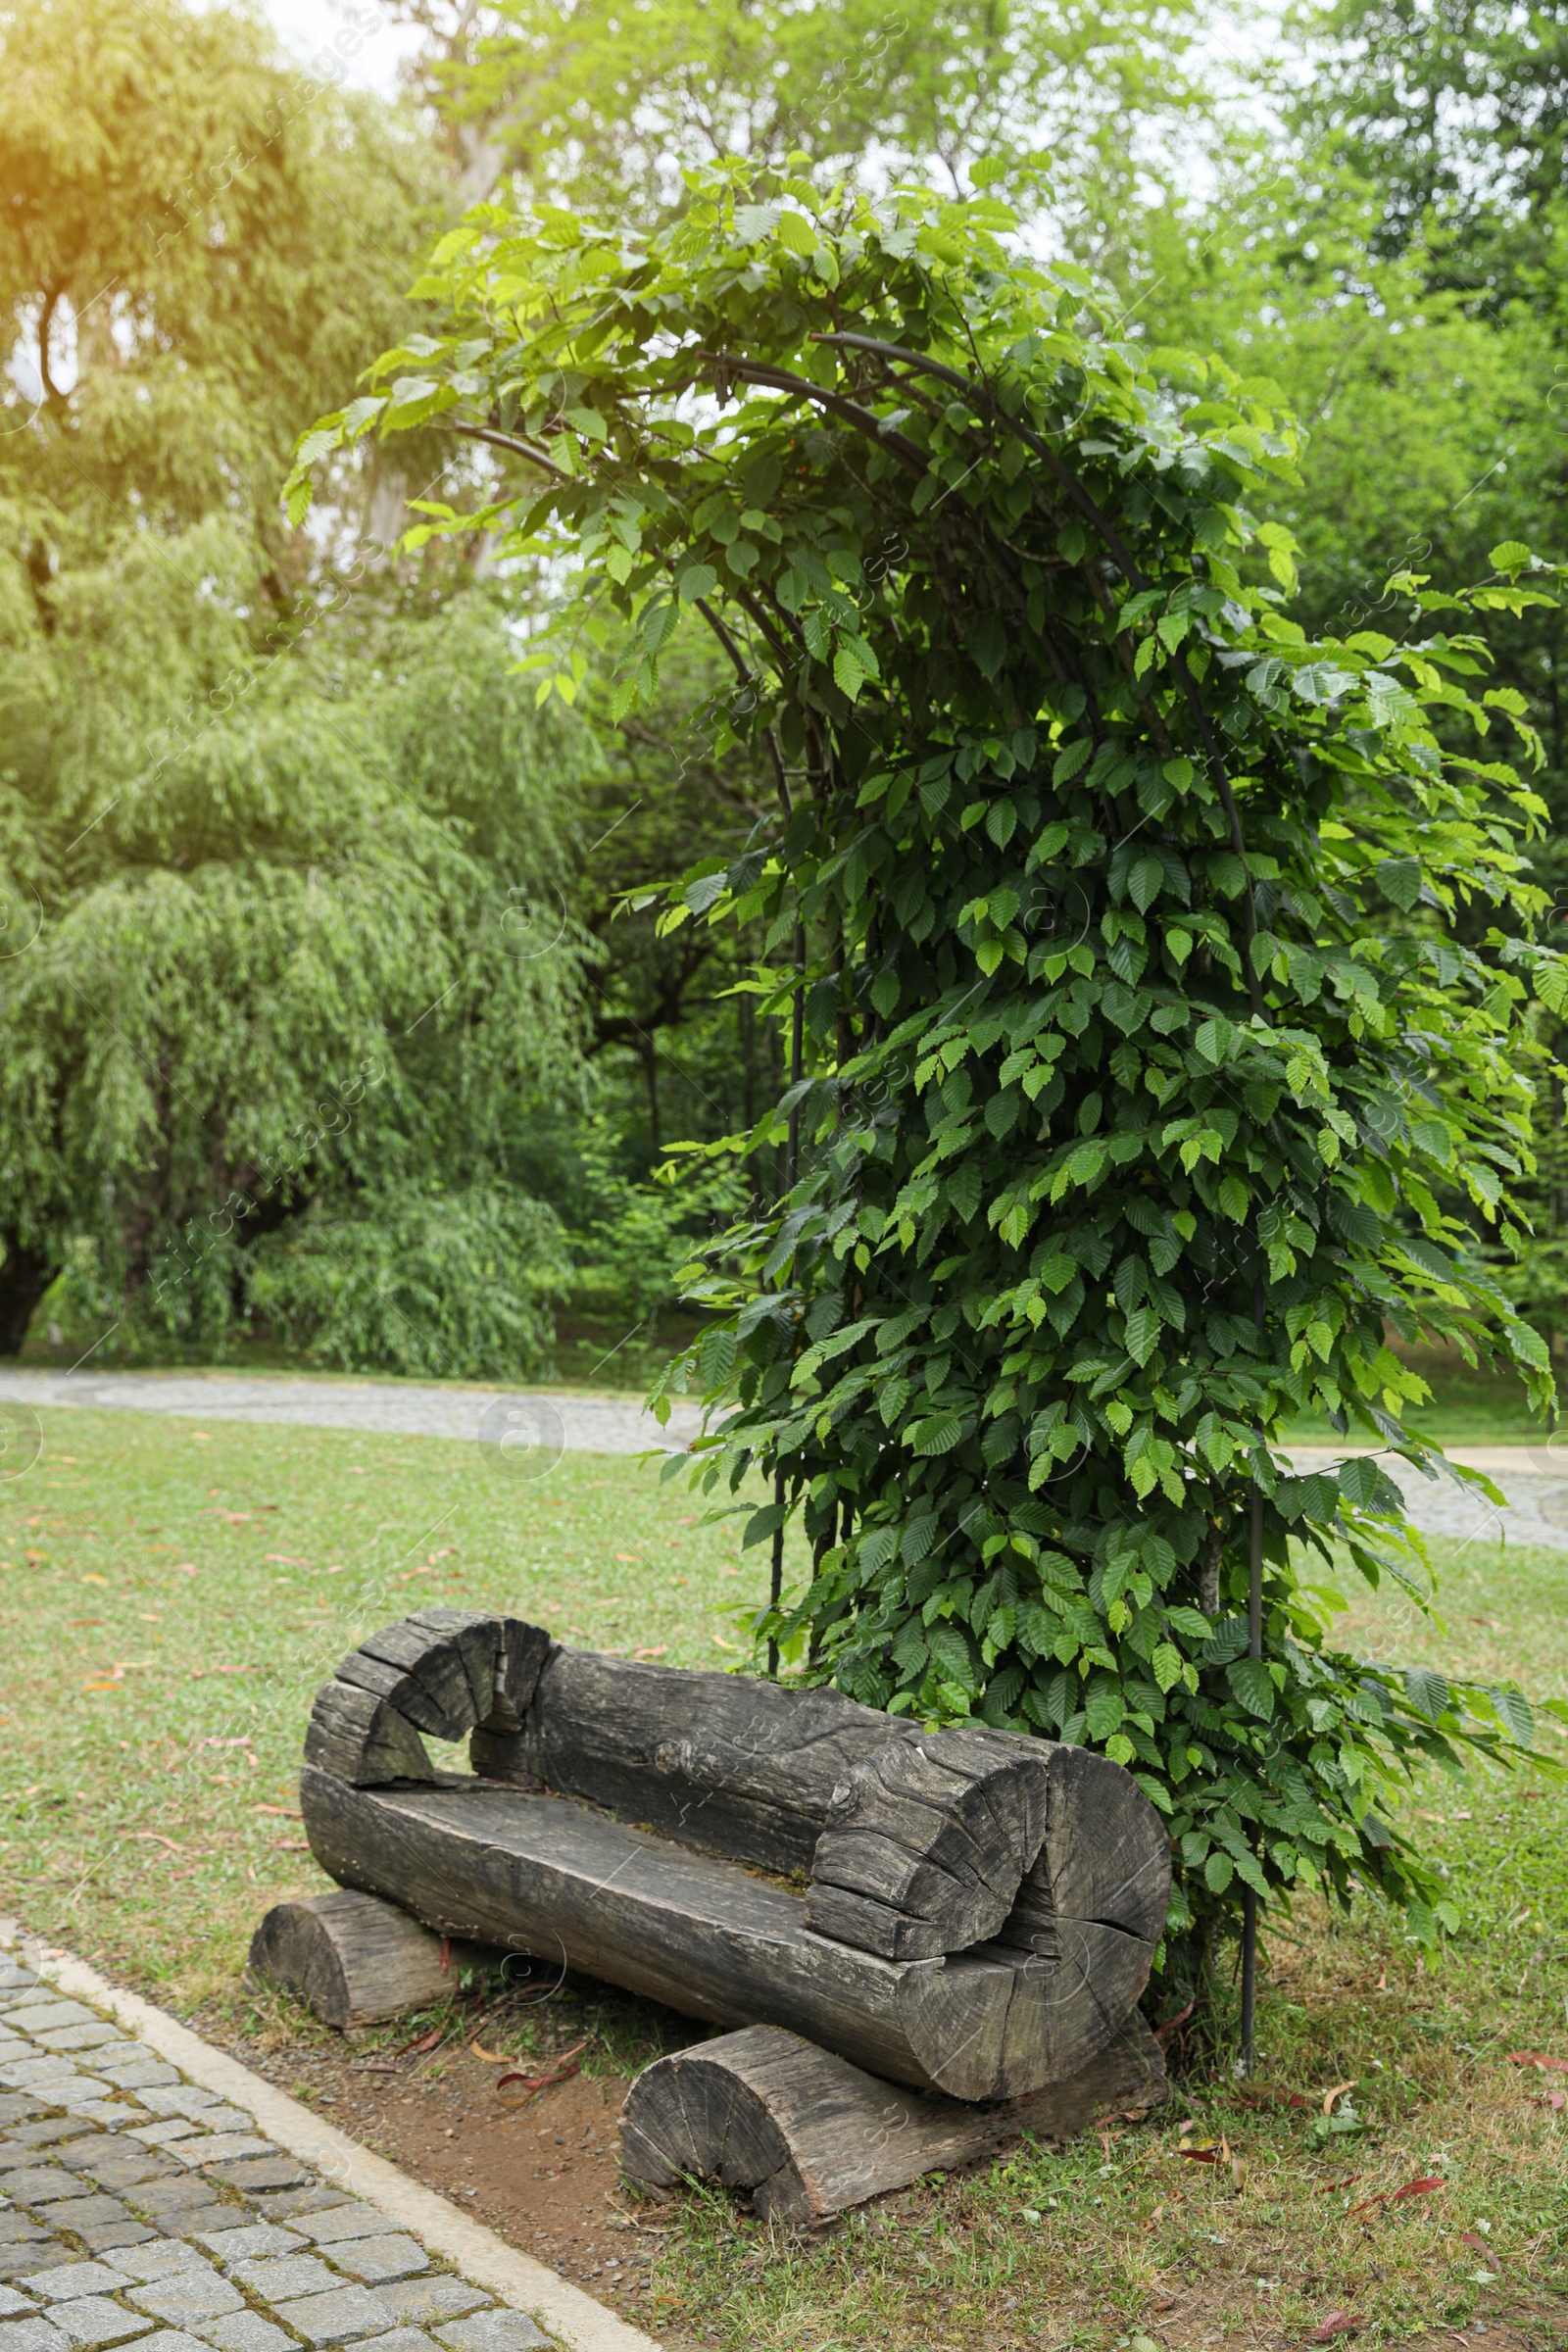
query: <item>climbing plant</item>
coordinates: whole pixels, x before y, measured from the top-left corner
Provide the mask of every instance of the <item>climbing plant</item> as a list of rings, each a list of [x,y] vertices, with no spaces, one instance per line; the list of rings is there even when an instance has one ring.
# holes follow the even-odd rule
[[[480,208],[439,247],[423,286],[435,331],[382,360],[365,396],[304,439],[290,496],[302,514],[313,464],[366,435],[438,423],[494,453],[493,496],[471,513],[429,507],[415,534],[491,530],[562,593],[531,652],[542,696],[572,693],[600,646],[623,646],[616,717],[647,702],[682,626],[710,627],[737,673],[713,723],[771,759],[779,805],[736,859],[710,859],[670,889],[666,925],[768,919],[767,1003],[800,1018],[801,1079],[748,1139],[760,1208],[704,1256],[692,1285],[717,1318],[685,1365],[710,1409],[701,1475],[721,1493],[760,1468],[779,1483],[747,1531],[765,1544],[789,1516],[811,1544],[812,1576],[757,1623],[797,1670],[896,1711],[1091,1742],[1128,1765],[1168,1819],[1179,1869],[1167,1964],[1180,1978],[1243,1890],[1376,1888],[1427,1938],[1454,1916],[1386,1806],[1415,1765],[1531,1740],[1524,1697],[1351,1656],[1333,1642],[1341,1567],[1430,1600],[1423,1549],[1376,1450],[1445,1471],[1403,1417],[1423,1389],[1384,1336],[1424,1334],[1518,1368],[1538,1402],[1549,1390],[1544,1348],[1510,1306],[1484,1251],[1517,1236],[1510,1192],[1529,1163],[1534,1004],[1568,998],[1562,962],[1535,942],[1525,849],[1541,806],[1498,750],[1538,757],[1517,694],[1488,687],[1484,617],[1553,600],[1556,575],[1512,544],[1463,596],[1397,577],[1388,629],[1313,644],[1291,618],[1292,542],[1249,508],[1298,461],[1301,435],[1267,393],[1213,363],[1115,340],[1081,272],[1030,260],[1003,204],[900,189],[878,202],[732,165],[692,176],[684,217],[649,241],[555,213]],[[1279,1433],[1312,1411],[1368,1446],[1330,1472],[1293,1473]],[[1261,1518],[1261,1655],[1249,1655],[1250,1527]]]

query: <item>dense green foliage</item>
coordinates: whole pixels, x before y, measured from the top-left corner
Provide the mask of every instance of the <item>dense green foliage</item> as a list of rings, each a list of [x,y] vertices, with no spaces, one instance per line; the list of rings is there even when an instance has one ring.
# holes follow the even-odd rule
[[[665,925],[766,919],[773,956],[805,948],[773,1001],[803,1000],[808,1057],[796,1182],[710,1251],[700,1294],[727,1318],[695,1351],[713,1417],[707,1484],[775,1469],[786,1499],[751,1517],[753,1542],[797,1513],[814,1548],[814,1581],[758,1635],[810,1642],[805,1670],[892,1709],[1087,1739],[1129,1765],[1169,1817],[1183,1866],[1172,1927],[1200,1940],[1240,1888],[1373,1886],[1427,1936],[1446,1907],[1376,1803],[1419,1759],[1530,1740],[1525,1701],[1335,1651],[1331,1560],[1428,1592],[1397,1491],[1370,1458],[1297,1478],[1272,1448],[1291,1416],[1311,1409],[1436,1469],[1400,1417],[1418,1388],[1384,1337],[1437,1334],[1549,1388],[1544,1348],[1511,1310],[1474,1244],[1478,1229],[1517,1240],[1510,1189],[1530,1165],[1532,995],[1560,1006],[1568,974],[1531,936],[1544,901],[1521,865],[1543,805],[1497,755],[1500,730],[1540,757],[1517,692],[1490,686],[1477,619],[1549,605],[1555,575],[1515,543],[1463,597],[1393,581],[1395,627],[1312,640],[1289,614],[1291,536],[1255,509],[1294,474],[1299,437],[1266,393],[1208,362],[1118,342],[1076,271],[1029,263],[1005,206],[902,190],[879,202],[728,166],[694,177],[681,222],[651,237],[487,206],[447,236],[422,286],[441,328],[377,363],[373,390],[305,439],[292,500],[305,513],[311,467],[373,432],[479,429],[509,468],[475,511],[429,505],[421,536],[504,532],[510,553],[576,566],[574,591],[531,662],[569,693],[596,634],[622,645],[620,713],[657,701],[662,651],[685,611],[706,615],[748,685],[720,724],[772,753],[779,800],[737,859],[708,858],[674,892]],[[1257,1493],[1265,1562],[1261,1656],[1247,1656],[1248,1525]],[[768,1163],[781,1122],[768,1116],[740,1147]]]

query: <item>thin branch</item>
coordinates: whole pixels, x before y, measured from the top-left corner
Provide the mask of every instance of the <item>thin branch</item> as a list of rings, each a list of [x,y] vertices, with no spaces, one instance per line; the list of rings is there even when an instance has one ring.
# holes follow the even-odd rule
[[[740,359],[734,355],[699,349],[694,356],[766,388],[793,393],[842,417],[884,447],[891,449],[906,466],[924,475],[928,466],[927,457],[906,435],[884,426],[873,413],[842,395],[831,392],[786,370]]]
[[[487,426],[456,423],[448,428],[461,437],[470,438],[520,456],[559,480],[571,478],[561,467],[533,446]]]
[[[741,683],[751,685],[753,674],[727,626],[704,598],[698,598],[695,604],[730,658]],[[790,793],[781,751],[774,729],[770,726],[763,730],[774,769],[780,803],[786,821],[793,816],[793,801]]]

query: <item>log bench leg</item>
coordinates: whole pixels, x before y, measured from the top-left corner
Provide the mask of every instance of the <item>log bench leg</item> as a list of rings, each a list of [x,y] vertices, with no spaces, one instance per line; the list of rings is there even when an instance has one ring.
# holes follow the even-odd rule
[[[621,2168],[632,2182],[665,2189],[684,2176],[716,2180],[750,2195],[759,2213],[803,2229],[935,2171],[950,2171],[985,2158],[1029,2132],[1048,2139],[1069,2138],[1105,2111],[1145,2112],[1167,2095],[1162,2052],[1136,2013],[1107,2047],[1071,2079],[1015,2101],[981,2104],[905,2089],[875,2077],[781,2029],[754,2026],[656,2060],[633,2083],[622,2117]]]
[[[378,2021],[443,2000],[457,1988],[459,1960],[471,1956],[467,1946],[451,1945],[443,1970],[443,1939],[393,1903],[366,1893],[340,1889],[322,1895],[279,1904],[267,1913],[254,1935],[248,1955],[248,1973],[256,1979],[278,1984],[305,2002],[324,2023],[341,2030]]]

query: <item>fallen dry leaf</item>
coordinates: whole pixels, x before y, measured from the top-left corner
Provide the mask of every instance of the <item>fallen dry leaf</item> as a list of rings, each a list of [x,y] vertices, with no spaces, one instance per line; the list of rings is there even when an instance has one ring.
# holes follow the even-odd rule
[[[1537,2067],[1568,2073],[1568,2060],[1550,2055],[1532,2051],[1519,2051],[1506,2054],[1506,2062],[1521,2065],[1533,2065]]]
[[[1430,2193],[1446,2186],[1445,2180],[1437,2175],[1415,2179],[1392,2192],[1383,2192],[1350,2208],[1352,2214],[1387,2202],[1399,2202],[1415,2196]]]
[[[1345,2310],[1340,2310],[1330,2315],[1310,2335],[1307,2340],[1314,2343],[1326,2343],[1343,2334],[1358,2331],[1364,2323],[1359,2317]]]
[[[1335,2103],[1344,2095],[1354,2087],[1353,2080],[1334,2086],[1324,2092],[1321,2103],[1321,2112],[1326,2117],[1331,2116]]]
[[[587,2047],[586,2038],[560,2056],[553,2069],[535,2077],[527,2077],[519,2071],[509,2072],[498,2079],[496,2088],[499,2093],[505,2084],[519,2084],[522,2097],[507,2104],[520,2104],[533,2094],[576,2075],[580,2070],[579,2053]]]
[[[139,1831],[127,1834],[131,1838],[147,1841],[155,1841],[173,1851],[184,1851],[183,1845],[163,1834],[147,1831]]]

